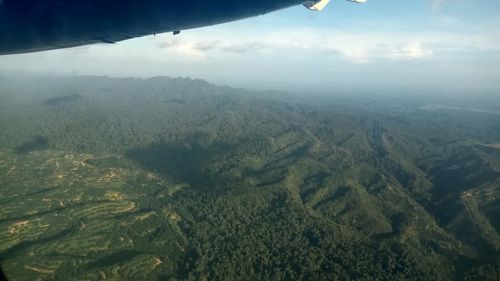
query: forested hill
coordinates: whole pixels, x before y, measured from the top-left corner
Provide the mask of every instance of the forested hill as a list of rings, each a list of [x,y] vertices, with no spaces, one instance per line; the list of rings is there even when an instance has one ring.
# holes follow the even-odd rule
[[[295,95],[273,92],[256,92],[213,85],[204,81],[178,78],[124,79],[97,77],[32,77],[0,79],[0,263],[8,277],[14,280],[97,280],[101,279],[156,280],[500,280],[500,116],[495,97],[463,99],[399,96]]]

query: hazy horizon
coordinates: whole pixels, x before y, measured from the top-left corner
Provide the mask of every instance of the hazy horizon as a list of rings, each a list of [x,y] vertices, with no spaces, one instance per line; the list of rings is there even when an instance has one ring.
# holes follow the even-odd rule
[[[18,55],[0,56],[0,71],[25,70],[63,75],[92,75],[116,77],[140,77],[145,78],[159,76],[200,78],[216,84],[263,90],[326,92],[337,89],[354,92],[412,89],[416,91],[432,89],[450,93],[497,93],[500,88],[497,78],[500,74],[500,39],[496,35],[500,29],[500,2],[494,0],[482,1],[481,5],[469,0],[452,1],[426,0],[404,3],[379,0],[359,5],[343,1],[332,1],[323,12],[314,13],[299,6],[263,16],[231,23],[192,30],[187,30],[174,37],[170,33],[144,37],[109,45],[101,44],[68,49]]]

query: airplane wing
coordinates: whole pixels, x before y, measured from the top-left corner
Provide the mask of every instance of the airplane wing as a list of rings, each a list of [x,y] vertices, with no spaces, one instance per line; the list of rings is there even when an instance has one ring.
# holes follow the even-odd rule
[[[217,24],[264,14],[281,9],[302,4],[309,9],[317,11],[321,10],[328,4],[329,0],[250,0],[196,0],[186,1],[164,0],[85,0],[81,1],[71,0],[0,0],[0,55],[22,53],[72,47],[83,45],[99,43],[112,43],[146,35],[170,32],[177,34],[182,30]],[[367,0],[347,0],[353,2],[361,3]]]

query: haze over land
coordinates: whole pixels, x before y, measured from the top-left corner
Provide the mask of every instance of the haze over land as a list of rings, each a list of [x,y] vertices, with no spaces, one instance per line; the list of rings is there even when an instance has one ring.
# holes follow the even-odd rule
[[[149,79],[115,79],[103,77],[26,77],[20,78],[3,77],[0,88],[0,263],[10,280],[99,280],[103,279],[152,280],[498,280],[500,272],[500,148],[500,123],[495,113],[450,109],[467,107],[498,111],[499,98],[494,96],[467,98],[394,95],[360,96],[339,95],[315,96],[292,95],[276,92],[257,92],[218,86],[199,80],[160,77]]]

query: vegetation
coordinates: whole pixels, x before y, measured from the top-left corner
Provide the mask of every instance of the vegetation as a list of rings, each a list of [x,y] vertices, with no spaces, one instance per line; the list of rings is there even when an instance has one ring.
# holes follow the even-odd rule
[[[146,79],[115,79],[100,77],[80,77],[66,78],[31,77],[26,79],[4,78],[0,85],[0,259],[3,272],[13,280],[500,280],[500,125],[493,97],[480,101],[487,104],[488,112],[466,109],[472,102],[454,100],[450,107],[430,107],[425,105],[444,103],[437,97],[295,96],[271,92],[261,93],[216,86],[200,80],[160,78]]]

